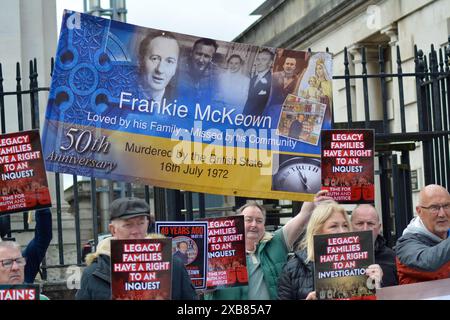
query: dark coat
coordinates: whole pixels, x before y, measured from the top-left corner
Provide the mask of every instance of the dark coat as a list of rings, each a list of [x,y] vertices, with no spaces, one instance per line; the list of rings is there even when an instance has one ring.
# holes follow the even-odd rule
[[[36,222],[35,229],[35,233],[34,237],[23,251],[22,254],[26,259],[26,263],[24,272],[25,278],[25,283],[33,283],[37,274],[39,271],[41,263],[44,258],[48,248],[52,239],[52,216],[51,211],[48,207],[44,209],[36,210],[35,215]]]
[[[383,271],[383,276],[381,286],[384,287],[398,285],[397,271],[395,257],[395,253],[393,250],[386,246],[386,241],[380,234],[376,239],[374,247],[375,259],[375,263],[380,265],[380,266]]]
[[[77,292],[75,298],[78,300],[111,300],[111,285],[110,262],[110,257],[105,255],[99,255],[93,263],[87,267],[83,272],[81,280],[80,288]]]
[[[293,76],[291,81],[286,87],[284,86],[285,72],[283,71],[273,73],[272,81],[272,97],[271,99],[272,103],[281,104],[283,103],[288,94],[296,94],[296,91],[299,79],[298,75]]]
[[[110,257],[107,253],[109,253],[109,245],[102,248],[100,248],[100,243],[94,256],[93,261],[84,271],[82,275],[80,290],[77,291],[75,298],[78,300],[111,300],[111,271],[110,266],[111,262]],[[172,265],[172,300],[197,300],[198,298],[186,269],[183,263],[178,258],[174,258]],[[86,260],[89,265],[92,258],[88,256]]]
[[[210,104],[215,94],[218,81],[219,69],[214,63],[210,63],[201,73],[198,73],[193,66],[194,63],[189,57],[188,60],[179,64],[178,76],[176,90],[176,95],[179,101],[183,103],[191,103],[194,108],[196,103],[205,104]]]
[[[265,109],[267,103],[270,96],[272,75],[269,70],[256,84],[257,75],[251,78],[249,86],[249,90],[248,97],[246,103],[244,107],[243,114],[248,115],[256,115],[254,116],[262,115]]]
[[[278,300],[298,300],[305,299],[310,292],[314,290],[314,266],[312,261],[306,263],[306,250],[296,251],[294,256],[287,262],[280,276],[278,283]]]

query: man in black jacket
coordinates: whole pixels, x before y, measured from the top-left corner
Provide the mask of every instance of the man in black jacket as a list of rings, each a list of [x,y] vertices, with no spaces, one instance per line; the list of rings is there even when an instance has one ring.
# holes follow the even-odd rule
[[[81,286],[76,295],[76,299],[81,300],[107,300],[111,299],[111,275],[110,242],[111,238],[107,238],[98,244],[96,252],[87,256],[86,259],[88,266],[84,271],[81,280]],[[150,209],[148,205],[144,200],[136,198],[119,198],[111,203],[111,222],[109,226],[111,233],[114,238],[119,240],[128,239],[142,239],[146,238],[150,215]],[[178,258],[174,258],[172,266],[172,300],[193,300],[197,299],[197,295],[184,265]]]
[[[362,204],[355,208],[352,213],[351,220],[353,231],[360,231],[371,230],[373,234],[374,242],[375,263],[380,265],[383,271],[383,276],[381,286],[384,287],[398,285],[397,271],[395,261],[395,253],[393,250],[386,246],[385,240],[380,233],[381,227],[379,216],[376,210],[372,205],[366,204]]]
[[[249,88],[248,97],[242,114],[259,116],[263,114],[271,92],[272,75],[271,70],[274,55],[269,49],[262,49],[255,58],[255,68],[256,74],[251,78]]]

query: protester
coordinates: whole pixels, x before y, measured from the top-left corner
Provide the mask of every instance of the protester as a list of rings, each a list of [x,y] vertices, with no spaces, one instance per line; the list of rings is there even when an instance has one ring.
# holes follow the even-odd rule
[[[52,216],[50,208],[35,210],[35,218],[36,222],[35,227],[35,234],[33,239],[28,244],[21,254],[26,258],[27,262],[25,268],[25,283],[33,283],[37,274],[38,274],[40,267],[52,239]]]
[[[396,248],[398,277],[400,284],[406,284],[434,280],[450,278],[450,240],[449,236],[450,220],[450,194],[445,188],[439,185],[433,184],[428,185],[421,189],[417,206],[416,207],[417,217],[413,218],[397,242]]]
[[[17,242],[11,241],[2,241],[0,244],[0,285],[19,285],[24,284],[25,280],[25,266],[27,263],[26,258],[22,255],[20,246]],[[40,300],[48,300],[48,298],[44,295],[40,295]]]
[[[144,200],[137,198],[119,198],[111,203],[111,222],[109,226],[112,237],[105,239],[98,244],[96,252],[87,256],[86,259],[88,266],[83,272],[81,280],[81,288],[76,294],[76,299],[81,300],[111,300],[111,254],[110,245],[111,239],[116,239],[120,240],[129,239],[145,239],[149,223],[150,213],[150,209],[148,205]],[[197,295],[183,263],[179,259],[175,258],[172,264],[172,300],[192,300],[197,299]],[[146,236],[148,238],[163,238],[163,235],[154,234]]]
[[[275,300],[277,297],[277,284],[279,275],[287,259],[288,252],[292,250],[293,244],[297,239],[307,224],[310,216],[311,211],[308,205],[304,206],[300,212],[281,228],[272,233],[265,232],[265,226],[266,212],[264,207],[254,202],[250,202],[238,209],[237,214],[244,215],[246,247],[247,256],[248,286],[243,286],[217,290],[212,293],[205,296],[206,299],[235,300]]]
[[[356,207],[353,211],[351,217],[351,223],[354,231],[360,231],[371,230],[373,235],[374,245],[375,263],[379,265],[383,271],[383,277],[381,282],[381,286],[384,287],[398,285],[397,272],[395,260],[395,252],[390,248],[386,246],[386,241],[380,232],[381,228],[381,224],[379,216],[376,209],[371,205],[367,204],[363,204]]]
[[[25,279],[24,271],[26,260],[22,255],[20,246],[17,242],[9,241],[4,241],[0,243],[0,284],[23,284]]]
[[[314,210],[309,221],[305,235],[299,245],[294,257],[288,261],[281,274],[278,285],[278,298],[281,300],[296,300],[305,299],[309,300],[316,299],[316,294],[314,290],[314,235],[323,234],[333,234],[352,231],[351,224],[344,208],[334,201],[322,201]],[[379,265],[373,264],[366,269],[366,274],[371,278],[378,282],[382,277],[382,271]]]

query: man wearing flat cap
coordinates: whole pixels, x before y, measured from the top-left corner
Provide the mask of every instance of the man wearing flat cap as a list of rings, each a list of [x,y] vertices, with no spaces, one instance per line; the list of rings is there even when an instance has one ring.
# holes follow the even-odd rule
[[[164,236],[155,234],[147,235],[147,231],[150,220],[150,209],[148,205],[144,200],[137,198],[119,198],[111,203],[111,214],[109,227],[112,237],[105,239],[98,244],[96,252],[88,255],[86,259],[87,266],[83,273],[81,280],[81,286],[76,295],[76,299],[81,300],[111,300],[111,275],[110,242],[112,238],[119,240],[130,239],[159,238]],[[173,259],[172,270],[172,299],[177,300],[193,300],[197,299],[197,295],[183,263],[178,259]]]

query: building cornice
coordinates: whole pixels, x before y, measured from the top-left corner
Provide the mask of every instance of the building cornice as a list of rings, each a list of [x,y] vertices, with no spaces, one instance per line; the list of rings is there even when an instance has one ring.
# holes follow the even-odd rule
[[[271,46],[272,47],[294,48],[307,40],[309,40],[319,32],[326,29],[334,22],[341,19],[361,6],[366,6],[377,1],[357,0],[331,0],[314,8],[306,15],[287,28],[270,39],[259,45]],[[275,15],[286,1],[281,1],[266,14],[259,19],[233,40],[236,42],[243,42],[247,36],[248,36],[268,20],[269,17],[276,19]]]

